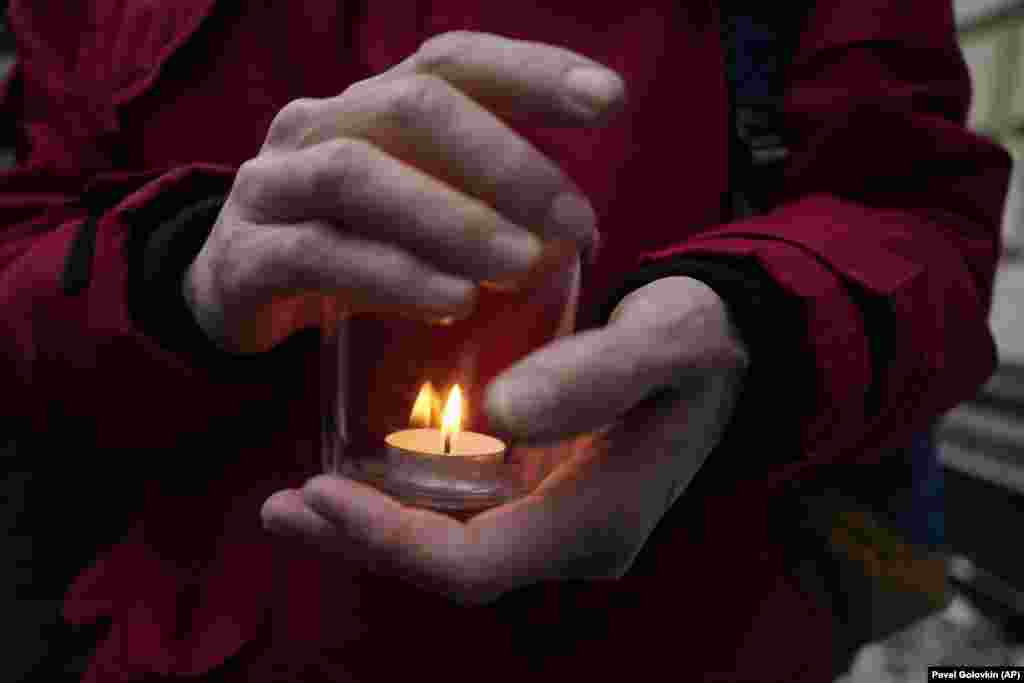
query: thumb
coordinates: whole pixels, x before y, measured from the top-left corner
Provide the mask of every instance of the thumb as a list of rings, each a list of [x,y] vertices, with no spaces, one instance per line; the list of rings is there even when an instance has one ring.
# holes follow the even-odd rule
[[[607,326],[554,341],[511,367],[488,386],[485,407],[497,431],[514,438],[535,442],[552,441],[590,431],[619,419],[638,403],[660,389],[674,385],[692,375],[746,365],[746,354],[730,323],[724,303],[706,284],[688,277],[665,277],[633,292],[622,301]]]

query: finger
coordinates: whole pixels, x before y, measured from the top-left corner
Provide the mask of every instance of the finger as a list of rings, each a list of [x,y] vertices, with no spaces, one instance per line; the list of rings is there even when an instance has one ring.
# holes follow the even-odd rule
[[[624,82],[615,72],[588,58],[564,48],[536,42],[516,40],[488,33],[454,31],[433,37],[425,42],[417,52],[384,75],[388,77],[414,72],[429,73],[442,77],[501,117],[547,125],[577,125],[581,123],[597,123],[605,120],[625,103],[626,93]]]
[[[496,209],[508,221],[526,227],[547,240],[574,240],[583,251],[592,248],[597,240],[596,217],[590,204],[562,171],[521,136],[445,80],[432,75],[414,74],[351,88],[338,97],[298,106],[314,108],[311,112],[291,115],[286,108],[278,118],[285,120],[292,115],[311,121],[298,140],[294,139],[300,128],[285,122],[272,125],[267,144],[270,149],[292,149],[342,137],[366,139],[380,149]]]
[[[503,119],[532,122],[537,125],[577,125],[604,121],[626,103],[626,85],[615,72],[588,58],[563,48],[541,43],[510,39],[492,34],[457,31],[431,37],[412,55],[386,72],[352,85],[340,97],[347,97],[358,90],[371,90],[388,81],[420,74],[432,75],[444,80]],[[328,100],[301,98],[288,103],[276,116],[271,126],[265,147],[295,148],[306,135],[323,125],[322,104]],[[322,135],[311,143],[327,139]]]
[[[342,477],[320,476],[309,481],[302,489],[302,498],[311,509],[331,523],[340,539],[358,550],[362,561],[376,571],[396,576],[425,589],[442,593],[464,603],[479,603],[495,596],[494,586],[480,574],[476,555],[466,536],[466,525],[451,517],[423,509],[408,507],[372,488]]]
[[[651,436],[644,433],[635,434],[618,444],[623,425],[573,440],[542,448],[559,450],[559,464],[530,495],[480,515],[470,523],[485,565],[494,558],[495,567],[485,569],[505,586],[514,587],[545,580],[618,578],[628,568],[657,517],[647,514],[655,496],[670,475],[663,463],[655,469],[659,448],[652,448]],[[622,450],[624,445],[631,458],[608,457],[610,450]]]
[[[247,256],[218,274],[218,287],[231,308],[229,314],[238,319],[247,319],[268,301],[316,292],[330,296],[347,311],[393,312],[429,320],[465,317],[474,309],[476,298],[476,287],[471,281],[441,272],[399,248],[379,242],[342,234],[332,225],[320,222],[307,222],[299,224],[272,226],[267,239],[260,230],[249,230],[239,239],[238,250]]]
[[[262,505],[261,514],[264,526],[267,530],[280,535],[301,537],[308,541],[314,542],[320,545],[328,544],[334,537],[333,527],[330,523],[307,506],[297,490],[284,490],[274,494]]]
[[[576,440],[549,447],[563,449],[559,464],[529,496],[476,516],[468,525],[485,565],[484,572],[508,588],[543,580],[620,578],[628,570],[659,519],[686,488],[718,440],[729,415],[733,392],[727,374],[693,381],[695,392],[685,399],[674,392],[631,409],[628,418]]]
[[[609,327],[582,333],[553,342],[514,365],[491,383],[486,392],[485,406],[497,432],[528,442],[547,442],[594,429],[620,418],[664,380],[664,368],[657,367],[645,341],[619,328]]]
[[[488,413],[502,431],[522,439],[541,440],[560,438],[594,429],[620,418],[636,404],[661,389],[678,384],[689,375],[745,365],[745,355],[732,334],[723,303],[707,285],[690,278],[677,277],[661,279],[629,295],[616,310],[614,322],[605,327],[558,340],[520,361],[493,382],[486,395]]]
[[[345,232],[404,248],[419,258],[448,273],[476,280],[509,280],[524,275],[538,263],[543,249],[537,237],[508,221],[484,203],[456,191],[444,183],[388,155],[366,142],[342,137],[291,154],[257,157],[241,167],[233,191],[244,219],[261,223],[315,219],[343,224]]]
[[[617,528],[619,520],[610,511],[616,506],[608,504],[608,493],[616,490],[610,481],[601,486],[588,477],[588,485],[575,487],[571,492],[565,484],[551,495],[532,495],[484,512],[469,523],[470,533],[475,537],[484,574],[494,577],[494,581],[508,590],[543,581],[589,578],[607,575],[613,566],[617,566],[626,535]]]

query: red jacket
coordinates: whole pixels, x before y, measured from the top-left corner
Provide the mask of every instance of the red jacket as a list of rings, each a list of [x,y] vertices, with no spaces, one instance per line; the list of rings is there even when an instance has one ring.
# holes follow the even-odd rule
[[[77,578],[64,606],[69,620],[110,619],[86,680],[107,682],[202,674],[233,681],[341,681],[432,674],[479,679],[510,673],[548,680],[586,670],[637,675],[645,665],[685,678],[730,681],[824,681],[830,674],[830,614],[801,591],[766,512],[786,483],[832,463],[870,463],[975,391],[995,367],[995,354],[987,320],[1010,159],[1000,148],[964,129],[970,82],[957,45],[949,2],[818,0],[789,73],[786,108],[793,143],[782,202],[770,215],[722,225],[728,158],[727,104],[716,4],[706,0],[629,3],[419,1],[247,3],[182,0],[139,3],[18,1],[9,5],[20,56],[6,90],[5,111],[18,122],[19,166],[0,175],[0,277],[2,414],[28,434],[51,434],[71,424],[87,426],[74,451],[48,454],[59,476],[61,458],[91,459],[93,495],[121,495],[102,488],[111,472],[138,471],[127,486],[146,492],[128,536]],[[452,29],[482,30],[568,46],[619,70],[629,84],[630,106],[611,126],[598,130],[525,130],[538,147],[559,161],[596,204],[605,241],[600,262],[586,274],[584,304],[598,302],[638,261],[677,253],[749,255],[804,306],[807,352],[816,370],[806,396],[786,397],[763,410],[797,425],[794,441],[766,439],[755,413],[743,420],[652,537],[630,574],[619,582],[534,587],[484,608],[462,609],[269,537],[260,530],[259,505],[272,492],[317,472],[316,353],[304,353],[288,373],[223,373],[163,348],[140,330],[127,310],[124,247],[134,221],[155,219],[199,193],[228,190],[233,168],[257,152],[274,113],[295,97],[327,97],[403,58],[427,36]],[[68,294],[58,280],[91,200],[110,188],[127,197],[101,215],[87,288]],[[886,305],[895,329],[884,375],[872,377],[868,338],[851,287]],[[865,391],[878,386],[878,410],[865,411]]]

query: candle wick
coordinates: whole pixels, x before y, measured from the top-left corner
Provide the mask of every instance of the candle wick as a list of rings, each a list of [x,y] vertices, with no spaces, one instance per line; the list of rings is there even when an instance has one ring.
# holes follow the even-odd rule
[[[451,455],[451,434],[445,434],[444,443],[444,455]]]

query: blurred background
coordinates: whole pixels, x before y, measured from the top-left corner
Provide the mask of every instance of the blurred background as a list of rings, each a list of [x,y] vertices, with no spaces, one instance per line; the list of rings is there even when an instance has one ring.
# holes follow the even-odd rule
[[[1024,174],[1020,162],[1024,154],[1024,2],[1003,0],[954,0],[961,45],[975,86],[969,126],[1003,143],[1016,161],[1004,217],[1004,251],[996,283],[991,322],[1000,355],[1000,368],[974,399],[949,412],[938,428],[937,437],[945,500],[944,545],[938,550],[947,567],[949,591],[945,607],[881,637],[861,649],[842,683],[882,683],[925,680],[925,667],[937,664],[1024,664],[1024,549],[1020,540],[1024,522]],[[896,625],[915,614],[908,612],[882,621]],[[880,616],[894,601],[878,608]]]
[[[940,589],[928,589],[926,600],[910,600],[851,568],[843,580],[850,602],[864,606],[858,633],[868,634],[842,683],[881,683],[925,680],[924,667],[938,663],[967,664],[1024,663],[1024,552],[1020,533],[1024,526],[1024,315],[1017,316],[1024,302],[1024,171],[1015,171],[1005,214],[1004,230],[1005,248],[996,285],[991,323],[1001,356],[1001,367],[975,398],[950,412],[935,433],[942,467],[941,488],[946,500],[943,543],[920,552],[945,576]],[[976,88],[969,125],[1005,145],[1017,162],[1024,156],[1024,0],[955,0],[959,35]],[[20,495],[26,475],[5,467],[6,476],[0,486],[0,533],[5,536],[0,573],[0,603],[18,608],[18,589],[32,580],[20,558],[31,557],[31,541],[8,533],[21,508]],[[34,649],[44,647],[46,624],[33,622],[34,610],[7,615],[25,641],[14,649],[30,660]],[[5,74],[13,61],[14,44],[6,25],[6,2],[0,2],[0,75]],[[0,168],[12,164],[11,151],[0,148]],[[9,452],[11,448],[0,443],[0,460]]]

